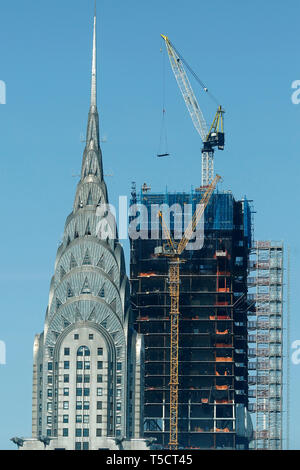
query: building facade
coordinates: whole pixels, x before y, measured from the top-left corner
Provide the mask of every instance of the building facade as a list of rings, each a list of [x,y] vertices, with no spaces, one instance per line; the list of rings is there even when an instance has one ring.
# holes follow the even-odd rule
[[[73,210],[66,220],[63,240],[57,251],[54,275],[51,281],[49,302],[46,313],[44,332],[35,336],[34,346],[32,438],[22,440],[24,449],[40,449],[46,441],[48,449],[85,450],[146,448],[145,442],[141,438],[141,427],[142,397],[140,389],[143,375],[143,338],[133,329],[129,282],[126,275],[123,250],[117,239],[110,236],[111,230],[115,230],[115,222],[107,207],[108,200],[107,189],[103,176],[102,155],[99,143],[99,121],[96,96],[96,14],[94,20],[91,101],[87,126],[86,143],[82,162],[81,175],[75,195]]]
[[[250,206],[247,200],[236,201],[230,191],[214,193],[205,211],[203,246],[198,249],[185,250],[182,256],[184,261],[180,266],[181,278],[180,288],[179,347],[178,438],[179,448],[218,449],[248,449],[252,436],[252,423],[248,412],[247,341],[247,279],[248,261],[251,244],[251,219]],[[174,238],[181,239],[179,228],[184,229],[184,220],[189,220],[201,198],[203,190],[172,194],[153,194],[145,184],[139,194],[133,189],[131,202],[141,214],[138,219],[132,214],[129,222],[140,230],[140,236],[131,240],[131,263],[132,305],[135,315],[137,332],[144,335],[145,348],[144,389],[144,437],[156,437],[158,445],[167,448],[169,443],[170,365],[170,300],[168,280],[168,259],[154,255],[157,247],[161,246],[162,229],[159,230],[157,212],[161,210]],[[178,219],[182,220],[182,226],[178,225]],[[152,237],[157,232],[159,237]]]

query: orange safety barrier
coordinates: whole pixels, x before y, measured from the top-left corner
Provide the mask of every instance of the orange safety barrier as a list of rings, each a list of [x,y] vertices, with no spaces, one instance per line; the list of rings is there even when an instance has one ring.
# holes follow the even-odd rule
[[[224,374],[220,374],[217,370],[215,375],[218,376],[227,376],[228,375],[226,370]]]
[[[227,329],[223,331],[216,330],[216,334],[219,335],[224,335],[229,333],[229,330]]]
[[[229,386],[228,388],[228,385],[219,385],[219,386],[217,385],[215,386],[216,390],[228,390]]]
[[[149,277],[156,276],[156,273],[152,272],[147,272],[149,273],[140,272],[138,276],[143,277]]]
[[[232,400],[220,399],[216,400],[215,399],[216,404],[231,404],[232,402]]]
[[[233,359],[230,357],[216,357],[216,362],[233,362]]]

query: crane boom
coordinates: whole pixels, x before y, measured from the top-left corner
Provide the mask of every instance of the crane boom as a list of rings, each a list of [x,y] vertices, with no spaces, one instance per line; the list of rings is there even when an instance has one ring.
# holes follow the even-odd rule
[[[202,186],[206,186],[210,185],[214,177],[214,147],[218,147],[220,150],[224,150],[224,141],[223,118],[224,110],[219,105],[212,125],[208,131],[207,124],[192,88],[183,65],[185,62],[167,36],[161,35],[165,42],[171,66],[177,82],[194,125],[201,138],[203,143],[202,156]],[[188,65],[189,69],[200,83],[204,91],[208,93],[208,90],[202,82],[198,78]]]
[[[189,112],[195,127],[201,138],[203,142],[205,141],[207,136],[208,132],[207,124],[203,115],[192,88],[187,75],[183,66],[181,59],[167,36],[161,35],[165,41],[166,46],[171,66],[173,71],[180,90]]]

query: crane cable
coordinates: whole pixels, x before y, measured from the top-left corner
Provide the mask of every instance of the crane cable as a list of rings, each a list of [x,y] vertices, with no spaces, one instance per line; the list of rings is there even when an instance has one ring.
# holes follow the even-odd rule
[[[206,86],[198,76],[189,65],[180,53],[171,42],[169,39],[169,42],[181,61],[186,67],[193,76],[198,83],[199,83],[202,88],[211,98],[217,105],[218,106],[220,106],[220,101],[210,92]]]
[[[165,54],[165,49],[161,50],[162,53],[163,51],[163,63],[162,65],[163,69],[162,98],[163,104],[162,108],[162,112],[161,127],[160,133],[159,148],[157,153],[157,157],[160,157],[169,156],[168,147],[167,133],[166,124],[166,108],[165,104],[166,98],[166,86],[165,59],[166,55]]]

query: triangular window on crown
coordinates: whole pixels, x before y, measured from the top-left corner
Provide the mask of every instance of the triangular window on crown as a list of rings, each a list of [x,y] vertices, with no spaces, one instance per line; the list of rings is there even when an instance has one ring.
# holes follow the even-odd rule
[[[77,231],[77,226],[75,226],[74,235],[74,239],[78,238],[79,236],[78,229]]]
[[[87,227],[86,225],[85,235],[91,235],[90,223],[88,219]]]
[[[90,190],[89,192],[87,201],[87,205],[92,205],[93,203],[92,194]]]
[[[108,273],[108,275],[112,278],[110,279],[114,280],[114,266],[112,266]]]
[[[68,246],[69,245],[71,240],[70,241],[70,236],[68,236],[66,244]]]
[[[104,263],[104,255],[102,254],[97,264],[97,266],[103,269],[104,269],[105,264]]]
[[[81,264],[86,265],[90,265],[92,264],[91,261],[89,253],[89,251],[87,248],[83,261],[83,263]]]
[[[75,259],[73,255],[74,254],[71,254],[70,261],[70,269],[77,267],[77,264]]]
[[[91,294],[91,292],[88,281],[87,277],[86,276],[81,292],[81,294]]]
[[[57,297],[56,299],[56,309],[58,309],[62,304],[62,303]]]
[[[105,286],[103,285],[100,290],[98,294],[98,295],[100,298],[104,298],[105,296]]]
[[[69,298],[74,296],[74,293],[69,283],[67,286],[67,297]]]
[[[89,321],[91,321],[95,320],[96,316],[95,307],[94,307],[91,312],[88,318]]]
[[[60,268],[60,279],[62,279],[66,273],[66,272],[62,266]]]

